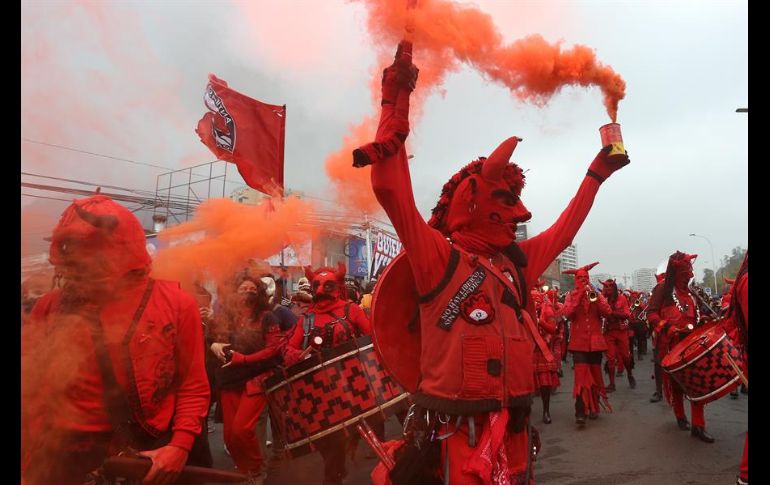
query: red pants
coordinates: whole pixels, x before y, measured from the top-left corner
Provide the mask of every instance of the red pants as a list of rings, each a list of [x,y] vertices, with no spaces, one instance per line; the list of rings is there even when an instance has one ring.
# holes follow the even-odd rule
[[[259,472],[262,466],[263,460],[260,443],[256,435],[256,428],[257,422],[267,402],[264,394],[259,394],[252,396],[247,396],[244,390],[223,390],[220,397],[223,414],[223,421],[224,441],[236,466],[242,473]]]
[[[631,357],[629,345],[629,333],[627,329],[625,330],[610,330],[605,335],[605,340],[608,346],[607,353],[610,380],[610,384],[614,384],[615,371],[616,367],[628,369],[631,369]]]
[[[671,388],[671,403],[673,407],[675,415],[677,419],[686,419],[683,400],[683,393],[680,387],[676,383],[672,383]],[[693,426],[705,427],[704,406],[702,403],[691,402],[691,421]]]
[[[606,398],[606,393],[604,385],[601,367],[602,351],[592,352],[583,352],[573,351],[574,375],[573,397],[576,401],[576,416],[585,416],[586,412],[591,413],[598,413],[600,409],[599,399]]]

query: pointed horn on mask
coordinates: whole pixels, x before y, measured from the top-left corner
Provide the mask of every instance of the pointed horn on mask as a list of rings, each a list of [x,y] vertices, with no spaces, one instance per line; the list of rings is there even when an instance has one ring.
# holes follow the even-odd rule
[[[308,265],[308,266],[303,267],[305,275],[309,282],[313,282],[311,281],[313,280],[315,275],[313,271],[312,266]]]
[[[114,230],[118,223],[118,220],[116,216],[109,214],[96,214],[89,212],[77,205],[75,205],[75,210],[79,217],[98,229],[107,231],[109,234]]]
[[[498,180],[502,177],[505,167],[508,163],[516,146],[522,139],[514,136],[503,141],[484,162],[482,169],[482,175],[484,179],[492,181]]]
[[[337,266],[336,279],[339,280],[344,281],[346,274],[346,266],[342,261],[338,261]]]

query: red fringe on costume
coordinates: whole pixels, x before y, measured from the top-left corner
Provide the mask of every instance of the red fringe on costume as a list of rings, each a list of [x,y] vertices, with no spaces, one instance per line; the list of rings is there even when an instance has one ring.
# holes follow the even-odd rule
[[[549,363],[545,358],[540,350],[537,347],[534,352],[534,359],[535,381],[537,388],[546,387],[556,388],[561,384],[557,373],[559,358],[558,360],[554,354],[554,361]]]
[[[582,397],[587,413],[598,413],[600,409],[599,398],[602,397],[606,400],[606,393],[603,382],[601,366],[594,364],[576,363],[574,370],[574,377],[573,398]]]

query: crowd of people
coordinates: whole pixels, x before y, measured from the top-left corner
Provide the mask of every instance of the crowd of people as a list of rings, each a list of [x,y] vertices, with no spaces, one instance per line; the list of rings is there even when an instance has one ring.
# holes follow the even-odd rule
[[[575,276],[575,288],[563,295],[538,280],[547,267],[573,240],[587,216],[603,182],[630,162],[627,155],[611,160],[606,146],[592,159],[573,199],[554,223],[542,233],[525,241],[516,241],[516,224],[532,219],[521,199],[525,171],[509,160],[521,138],[506,138],[490,155],[467,164],[446,183],[429,222],[424,220],[415,206],[404,143],[409,133],[409,99],[418,77],[409,42],[400,43],[394,63],[383,72],[380,124],[374,141],[353,152],[354,166],[372,165],[372,189],[397,231],[410,272],[407,285],[361,284],[346,277],[345,266],[307,268],[295,287],[283,277],[244,268],[212,292],[199,283],[191,294],[176,283],[150,278],[151,263],[140,222],[131,212],[101,194],[74,201],[53,230],[49,257],[60,279],[45,295],[28,287],[22,294],[22,364],[23,376],[22,477],[26,484],[84,484],[86,475],[99,476],[105,458],[129,450],[152,461],[144,483],[166,485],[179,479],[186,464],[212,465],[206,430],[211,407],[215,403],[222,422],[226,449],[247,484],[263,483],[271,460],[280,459],[281,429],[272,429],[277,453],[269,457],[266,445],[269,413],[266,380],[278,369],[302,364],[309,355],[339,348],[388,324],[372,312],[372,295],[396,291],[405,303],[416,299],[410,322],[403,322],[403,343],[420,333],[420,351],[409,355],[400,348],[381,346],[377,349],[384,360],[397,352],[418,378],[408,397],[411,407],[404,423],[404,435],[379,449],[381,461],[372,475],[374,483],[535,483],[532,463],[540,442],[530,414],[534,395],[542,400],[542,423],[551,424],[550,396],[560,386],[567,355],[572,354],[575,419],[580,428],[611,409],[611,396],[624,372],[630,388],[635,388],[634,365],[646,355],[648,338],[652,336],[657,388],[652,400],[670,403],[678,427],[705,443],[715,441],[705,428],[704,403],[692,400],[689,422],[682,402],[687,390],[664,369],[663,361],[688,335],[713,322],[723,326],[743,358],[742,378],[747,375],[748,259],[718,304],[690,287],[694,255],[674,252],[651,295],[620,289],[614,279],[601,282],[601,291],[591,284],[589,272],[597,263],[564,272]],[[312,443],[323,459],[323,484],[342,484],[347,473],[346,455],[355,434],[327,433]],[[738,483],[748,483],[747,440]],[[371,419],[377,441],[385,441],[381,420]],[[606,362],[608,385],[604,381],[602,362]]]

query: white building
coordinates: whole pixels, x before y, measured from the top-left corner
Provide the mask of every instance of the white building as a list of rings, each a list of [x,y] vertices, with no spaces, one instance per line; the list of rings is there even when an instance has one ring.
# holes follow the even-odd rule
[[[578,266],[578,261],[576,245],[572,244],[565,249],[558,257],[561,263],[561,271],[572,269],[576,269]]]
[[[655,274],[655,269],[651,268],[642,268],[632,272],[632,289],[638,291],[651,292],[656,283]]]

